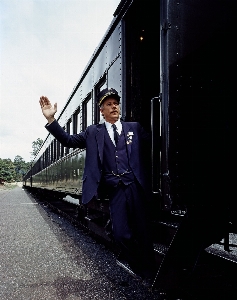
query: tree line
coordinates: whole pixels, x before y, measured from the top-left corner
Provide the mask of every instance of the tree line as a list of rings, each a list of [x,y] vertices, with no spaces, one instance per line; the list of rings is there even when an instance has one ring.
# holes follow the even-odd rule
[[[26,174],[27,170],[30,168],[31,162],[25,162],[21,156],[17,155],[14,159],[14,161],[8,158],[9,159],[1,159],[0,157],[0,182],[6,182],[21,181],[24,174]]]
[[[11,159],[1,159],[0,157],[0,183],[7,182],[22,181],[22,177],[26,174],[29,169],[31,165],[32,161],[28,162],[25,162],[23,158],[18,155],[14,158],[13,162]],[[43,143],[42,139],[38,138],[37,140],[32,143],[32,150],[31,154],[32,160],[38,152],[41,147]]]

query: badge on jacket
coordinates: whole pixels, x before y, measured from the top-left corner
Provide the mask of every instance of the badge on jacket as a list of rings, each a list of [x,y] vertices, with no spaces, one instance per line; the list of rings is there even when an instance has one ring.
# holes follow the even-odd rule
[[[132,138],[134,134],[133,132],[128,132],[127,135],[127,144],[131,144],[132,142]]]

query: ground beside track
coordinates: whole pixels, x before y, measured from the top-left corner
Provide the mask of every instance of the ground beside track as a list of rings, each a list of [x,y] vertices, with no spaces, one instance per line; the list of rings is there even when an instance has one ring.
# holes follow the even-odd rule
[[[19,187],[12,189],[0,190],[0,271],[0,300],[37,299],[57,300],[72,299],[92,299],[105,300],[114,299],[118,300],[127,299],[160,299],[159,295],[148,291],[148,290],[118,266],[112,253],[81,230],[77,228],[64,218],[54,213],[48,208],[37,202],[27,193]]]
[[[236,299],[237,291],[236,276],[236,264],[231,263],[224,259],[210,255],[203,254],[192,277],[184,281],[179,291],[171,291],[166,295],[156,291],[151,292],[117,265],[113,253],[102,244],[95,241],[92,237],[63,217],[54,212],[42,202],[36,200],[28,193],[19,187],[11,189],[0,189],[0,270],[0,300],[37,299],[57,300],[78,299],[92,299],[105,300],[114,299],[119,300],[125,299],[132,300],[139,299],[148,300],[156,299],[161,300],[166,299],[207,300],[223,300]],[[231,256],[236,255],[234,250],[237,246],[237,241],[232,237]]]

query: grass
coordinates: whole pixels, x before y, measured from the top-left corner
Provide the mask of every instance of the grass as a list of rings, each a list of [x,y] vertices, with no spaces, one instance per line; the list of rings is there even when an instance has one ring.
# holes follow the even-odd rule
[[[12,182],[14,183],[8,183],[0,184],[0,190],[7,190],[12,189],[18,186],[18,183],[16,182]]]

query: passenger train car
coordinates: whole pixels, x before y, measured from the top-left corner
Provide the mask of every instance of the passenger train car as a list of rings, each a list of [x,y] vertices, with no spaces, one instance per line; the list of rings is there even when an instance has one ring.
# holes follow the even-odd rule
[[[96,103],[96,97],[100,90],[106,87],[114,87],[121,96],[121,118],[126,121],[138,121],[148,131],[152,131],[152,150],[144,159],[151,164],[152,196],[151,200],[154,247],[157,257],[157,281],[172,274],[179,274],[177,270],[185,265],[194,266],[200,251],[217,240],[225,237],[229,222],[235,222],[232,213],[235,208],[233,195],[234,149],[232,143],[234,135],[234,61],[235,55],[233,35],[235,25],[234,12],[235,0],[197,0],[193,1],[187,0],[166,1],[122,0],[114,13],[113,19],[103,38],[93,54],[57,119],[60,125],[71,134],[83,131],[87,126],[104,121]],[[106,239],[110,240],[106,227],[109,217],[107,199],[100,199],[86,207],[81,204],[82,179],[85,157],[85,150],[64,148],[49,134],[35,158],[29,171],[24,177],[23,185],[31,191],[63,199],[68,195],[78,199],[78,218],[81,223]]]

